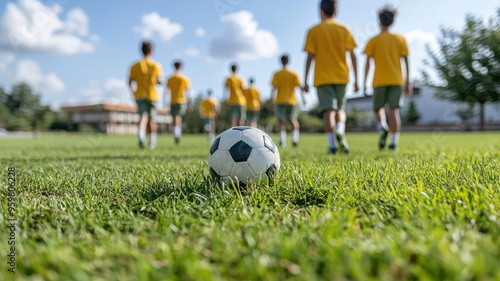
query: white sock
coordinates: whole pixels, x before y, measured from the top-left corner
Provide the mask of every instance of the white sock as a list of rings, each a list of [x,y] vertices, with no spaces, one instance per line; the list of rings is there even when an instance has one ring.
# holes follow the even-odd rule
[[[283,145],[281,146],[286,146],[286,131],[284,130],[282,131],[280,131],[280,143]]]
[[[386,121],[382,121],[378,124],[377,129],[380,130],[383,128],[388,131],[389,129],[388,125]]]
[[[208,138],[207,138],[209,142],[212,142],[213,138],[214,138],[214,134],[210,133],[208,134]]]
[[[176,126],[175,128],[174,126],[174,136],[175,138],[179,138],[181,137],[181,133],[182,131],[180,126]]]
[[[292,133],[292,140],[294,143],[298,143],[299,142],[299,138],[300,132],[299,130],[293,130]]]
[[[146,133],[147,132],[139,130],[138,137],[139,135],[139,139],[142,143],[143,142],[145,141]]]
[[[392,133],[391,136],[391,144],[393,144],[397,145],[399,141],[399,139],[400,133],[398,132],[394,133]]]
[[[341,132],[339,133],[344,133],[345,131],[345,123],[343,122],[338,122],[336,126],[336,131]]]
[[[330,133],[326,133],[327,140],[329,145],[329,148],[336,148],[335,141],[334,133],[328,132]]]
[[[154,133],[150,135],[150,145],[152,146],[156,146],[157,136],[157,135],[158,134]]]

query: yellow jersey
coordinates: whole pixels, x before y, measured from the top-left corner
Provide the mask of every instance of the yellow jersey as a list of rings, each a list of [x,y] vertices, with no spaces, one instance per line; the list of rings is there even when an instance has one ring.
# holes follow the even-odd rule
[[[331,19],[327,19],[309,30],[307,34],[304,51],[315,55],[314,78],[314,86],[334,84],[347,84],[349,80],[349,68],[347,63],[346,52],[354,50],[356,44],[348,27]]]
[[[229,90],[229,97],[227,101],[228,105],[239,105],[246,106],[246,100],[243,91],[244,86],[243,81],[239,77],[235,75],[231,75],[226,81],[225,85]]]
[[[154,101],[158,101],[158,96],[156,88],[159,76],[161,75],[161,65],[158,63],[148,58],[144,58],[133,65],[130,70],[129,79],[136,82],[136,88],[134,94],[135,99],[148,99]]]
[[[169,88],[171,96],[170,104],[181,104],[186,103],[186,91],[190,86],[190,82],[188,78],[183,75],[179,73],[175,73],[175,74],[171,76],[168,80],[167,84],[167,88]]]
[[[375,69],[373,81],[373,87],[390,86],[400,86],[404,85],[401,64],[401,58],[408,55],[408,49],[406,41],[402,35],[388,32],[383,32],[369,40],[365,48],[364,52],[369,58],[372,57],[375,65]]]
[[[282,69],[282,70],[275,73],[272,80],[272,86],[277,89],[276,103],[279,104],[296,105],[297,103],[295,92],[295,88],[301,86],[298,74],[286,68]]]
[[[217,101],[212,97],[210,97],[203,100],[200,105],[201,117],[204,118],[208,118],[212,119],[216,117],[216,115]]]
[[[260,110],[260,105],[261,107],[260,100],[260,94],[257,88],[253,87],[250,87],[245,90],[246,104],[247,110],[252,111],[256,111]]]

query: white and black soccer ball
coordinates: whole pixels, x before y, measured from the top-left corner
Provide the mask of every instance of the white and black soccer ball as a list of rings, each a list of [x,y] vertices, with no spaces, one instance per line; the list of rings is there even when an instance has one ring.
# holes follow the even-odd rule
[[[273,179],[280,166],[280,155],[277,147],[268,134],[256,128],[244,126],[234,127],[223,132],[214,140],[209,152],[208,163],[211,176],[218,182],[229,184],[234,183],[243,186],[265,179]]]

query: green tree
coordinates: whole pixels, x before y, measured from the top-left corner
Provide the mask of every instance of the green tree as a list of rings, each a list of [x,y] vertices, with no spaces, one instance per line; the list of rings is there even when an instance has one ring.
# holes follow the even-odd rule
[[[0,125],[5,127],[8,130],[16,131],[17,130],[44,130],[48,129],[54,120],[55,116],[50,107],[42,105],[38,94],[35,94],[29,85],[25,83],[20,83],[13,86],[10,94],[5,92],[3,89],[0,89],[0,100],[1,104]]]
[[[405,112],[402,119],[403,119],[403,122],[411,124],[416,124],[421,117],[421,116],[420,112],[419,112],[415,103],[412,99],[409,104],[408,108]]]
[[[466,17],[466,27],[460,31],[447,28],[441,28],[440,50],[437,54],[428,49],[430,60],[425,63],[436,71],[439,82],[432,81],[430,73],[424,71],[423,76],[427,84],[437,89],[436,97],[458,103],[479,104],[480,112],[480,129],[484,130],[485,103],[500,103],[500,7],[496,15],[484,24],[482,19],[471,16]]]

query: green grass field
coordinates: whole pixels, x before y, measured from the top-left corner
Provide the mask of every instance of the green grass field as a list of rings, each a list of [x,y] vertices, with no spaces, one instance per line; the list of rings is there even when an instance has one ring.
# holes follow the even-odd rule
[[[203,136],[184,136],[179,146],[174,146],[172,136],[161,136],[156,151],[138,150],[135,138],[97,135],[63,136],[43,136],[38,139],[0,139],[0,158],[3,185],[1,223],[8,226],[7,191],[8,166],[16,167],[16,273],[8,272],[9,230],[4,226],[0,232],[0,280],[326,280],[500,280],[500,137],[498,133],[437,133],[403,134],[399,152],[377,152],[375,134],[347,134],[353,152],[349,155],[326,156],[326,140],[323,135],[303,135],[299,148],[281,148],[282,166],[274,186],[258,186],[244,192],[207,185],[207,156],[209,145]]]

